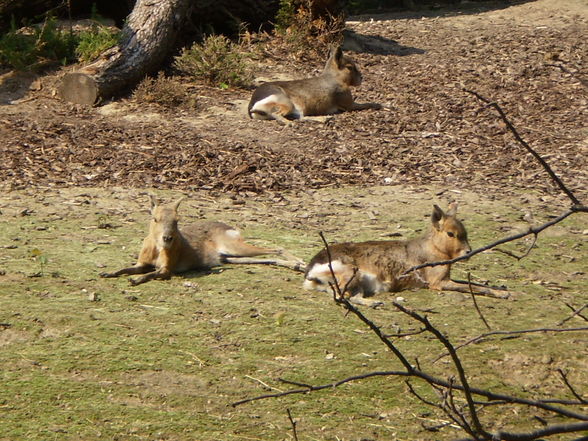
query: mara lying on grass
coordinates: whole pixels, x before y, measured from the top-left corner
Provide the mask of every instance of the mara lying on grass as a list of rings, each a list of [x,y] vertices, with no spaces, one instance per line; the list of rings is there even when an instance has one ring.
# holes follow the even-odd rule
[[[187,226],[181,230],[178,227],[178,207],[183,198],[170,205],[158,205],[155,198],[151,195],[151,218],[149,233],[145,239],[136,265],[110,273],[100,273],[101,277],[117,277],[121,275],[131,275],[144,274],[140,277],[130,280],[131,284],[136,285],[156,279],[169,279],[171,275],[192,270],[205,270],[226,263],[270,264],[287,267],[297,270],[303,265],[302,261],[290,256],[288,260],[274,259],[248,259],[250,257],[268,254],[280,255],[286,253],[281,250],[261,248],[246,243],[237,229],[220,222],[203,222]]]
[[[329,246],[331,257],[331,266],[339,286],[350,298],[353,303],[371,306],[376,306],[382,302],[363,298],[382,292],[394,292],[414,288],[427,288],[435,290],[447,290],[469,293],[471,289],[474,293],[496,297],[506,297],[496,290],[483,285],[450,280],[450,265],[427,267],[402,276],[404,272],[411,267],[425,263],[449,260],[466,255],[471,251],[464,225],[456,218],[457,204],[451,204],[447,214],[435,204],[431,219],[432,225],[430,232],[421,237],[404,241],[372,241],[356,243],[342,243]],[[329,290],[329,284],[334,282],[328,260],[327,250],[323,249],[311,260],[306,270],[304,288],[325,291]]]
[[[347,111],[367,109],[381,109],[380,105],[376,103],[367,103],[361,104],[354,102],[350,87],[358,87],[361,83],[362,77],[354,62],[343,54],[340,47],[332,49],[332,50],[321,75],[311,78],[297,80],[268,82],[261,85],[255,90],[248,106],[249,117],[256,119],[275,119],[284,124],[291,124],[291,119],[302,119],[306,116],[327,115],[336,113],[340,111]]]

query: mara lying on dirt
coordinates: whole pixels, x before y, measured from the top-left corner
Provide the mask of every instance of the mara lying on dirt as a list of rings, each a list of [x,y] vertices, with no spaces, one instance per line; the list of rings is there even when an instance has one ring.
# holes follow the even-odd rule
[[[183,198],[170,205],[158,205],[154,197],[150,196],[152,217],[148,236],[144,240],[137,263],[133,266],[110,273],[101,273],[100,277],[117,277],[121,275],[129,275],[144,274],[140,277],[130,280],[131,284],[136,285],[156,279],[169,279],[171,275],[192,270],[204,270],[226,263],[271,264],[299,270],[304,263],[289,255],[288,260],[274,259],[248,259],[250,257],[268,254],[281,255],[286,253],[282,250],[261,248],[246,243],[237,229],[220,222],[203,222],[187,226],[181,230],[178,227],[178,207]]]
[[[297,80],[268,82],[261,85],[255,90],[248,106],[249,117],[256,119],[275,119],[284,124],[290,124],[292,119],[302,119],[306,116],[333,114],[342,111],[362,110],[371,108],[380,109],[381,105],[374,103],[359,104],[354,101],[350,88],[361,85],[362,76],[355,64],[350,58],[343,55],[341,48],[337,47],[332,49],[322,74],[316,77]]]
[[[353,303],[371,306],[377,306],[383,302],[363,298],[383,292],[394,292],[414,288],[427,288],[435,290],[447,290],[469,293],[471,289],[474,293],[496,297],[505,297],[504,293],[483,285],[450,280],[450,265],[428,267],[403,275],[406,270],[414,266],[430,262],[450,260],[465,255],[471,251],[464,225],[456,218],[457,204],[453,203],[446,213],[435,204],[431,219],[432,225],[430,232],[421,237],[404,241],[372,241],[356,243],[342,243],[329,246],[332,269],[339,287],[348,295]],[[329,284],[334,282],[329,264],[328,251],[324,249],[313,257],[306,270],[304,288],[325,291],[329,290]]]

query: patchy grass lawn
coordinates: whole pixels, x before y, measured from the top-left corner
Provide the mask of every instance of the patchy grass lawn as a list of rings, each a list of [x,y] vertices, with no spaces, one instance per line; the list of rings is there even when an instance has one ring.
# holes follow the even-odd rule
[[[347,316],[327,295],[301,291],[302,275],[285,269],[256,266],[226,266],[207,273],[192,273],[132,288],[126,279],[99,279],[98,273],[132,264],[147,228],[147,192],[131,189],[51,189],[11,192],[0,196],[0,339],[2,387],[0,391],[1,440],[103,440],[262,440],[293,439],[286,409],[297,419],[300,440],[406,440],[455,439],[461,434],[451,426],[433,434],[422,427],[444,424],[448,418],[410,395],[403,379],[388,377],[354,382],[336,389],[255,402],[232,408],[233,401],[292,388],[278,378],[316,385],[367,372],[402,368],[385,348],[354,316]],[[242,228],[246,237],[255,244],[283,246],[307,261],[320,247],[319,230],[331,241],[382,238],[397,235],[408,238],[425,231],[433,202],[445,207],[449,199],[457,199],[474,248],[529,226],[521,217],[531,212],[537,225],[566,208],[565,201],[526,194],[505,201],[459,191],[440,193],[439,189],[388,187],[362,189],[348,188],[285,195],[278,199],[245,199],[208,193],[190,193],[180,209],[183,224],[201,218],[218,219]],[[454,276],[507,285],[514,293],[510,300],[479,298],[478,304],[493,330],[578,327],[587,324],[577,316],[560,325],[572,312],[566,304],[576,307],[588,303],[586,216],[576,215],[541,234],[532,254],[519,262],[499,252],[485,253],[455,267]],[[515,338],[495,338],[459,349],[472,384],[522,396],[572,398],[556,371],[564,368],[574,386],[585,395],[588,385],[588,333],[530,333]],[[401,293],[406,305],[428,315],[431,321],[456,344],[487,331],[467,295],[420,290]],[[426,370],[445,378],[455,373],[446,357],[434,362],[444,349],[427,334],[396,339],[397,346]],[[488,427],[507,427],[518,430],[539,426],[534,417],[546,415],[517,407],[505,412],[488,407],[481,415]],[[398,295],[389,295],[383,308],[365,311],[387,333],[417,330],[419,326],[389,304]],[[414,381],[415,388],[427,398],[436,399],[429,386]],[[521,254],[528,245],[523,241],[503,247]],[[157,193],[167,199],[177,198],[178,192]]]

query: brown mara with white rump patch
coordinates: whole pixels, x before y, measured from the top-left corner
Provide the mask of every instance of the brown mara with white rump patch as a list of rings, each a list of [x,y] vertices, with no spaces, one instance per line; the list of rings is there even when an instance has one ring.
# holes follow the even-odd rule
[[[356,243],[342,243],[329,246],[332,268],[339,286],[343,290],[346,286],[346,293],[353,303],[371,306],[376,306],[382,302],[363,298],[383,292],[396,292],[413,288],[427,288],[435,290],[448,290],[469,293],[471,288],[474,293],[504,298],[504,293],[500,294],[494,289],[482,285],[450,280],[451,265],[427,267],[402,277],[403,272],[414,266],[430,262],[449,260],[462,256],[471,251],[465,227],[456,217],[457,206],[454,202],[446,213],[435,204],[431,218],[432,226],[429,233],[421,237],[404,241],[372,241]],[[329,291],[329,284],[334,282],[329,266],[327,250],[323,249],[311,261],[306,269],[304,287],[321,291]]]
[[[292,119],[302,119],[306,116],[327,115],[343,111],[361,110],[370,108],[380,109],[381,105],[374,103],[367,103],[361,104],[354,101],[350,88],[361,85],[362,76],[353,60],[343,55],[341,48],[337,47],[332,49],[323,71],[319,76],[300,80],[267,82],[259,86],[254,92],[248,106],[248,115],[254,119],[275,119],[281,123],[289,125]]]
[[[250,257],[268,254],[280,255],[288,253],[282,250],[261,248],[246,243],[237,229],[220,222],[202,222],[190,225],[180,230],[178,226],[178,207],[183,198],[170,205],[158,205],[155,197],[150,196],[152,218],[148,236],[144,239],[137,263],[133,266],[110,273],[100,273],[101,277],[117,277],[121,275],[145,274],[143,276],[130,280],[131,284],[136,285],[156,279],[169,279],[171,275],[192,270],[205,270],[226,263],[270,264],[298,269],[303,265],[302,261],[291,256],[287,260],[275,259],[247,259]]]

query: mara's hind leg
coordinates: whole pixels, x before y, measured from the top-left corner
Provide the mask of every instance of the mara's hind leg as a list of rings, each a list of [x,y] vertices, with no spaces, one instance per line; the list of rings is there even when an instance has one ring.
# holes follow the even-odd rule
[[[292,259],[267,258],[243,257],[227,257],[223,257],[223,262],[234,264],[259,264],[279,266],[288,268],[298,272],[304,272],[306,266],[305,262],[300,259],[296,258]]]
[[[118,277],[122,275],[130,275],[143,274],[148,273],[154,270],[154,266],[149,264],[137,264],[133,266],[121,269],[117,271],[109,273],[105,272],[99,273],[100,277],[107,278],[111,278]]]
[[[384,302],[364,297],[364,290],[359,272],[353,265],[345,264],[338,260],[334,260],[330,266],[328,263],[316,264],[308,271],[304,287],[308,289],[315,289],[328,292],[330,287],[332,293],[335,290],[334,294],[341,294],[349,297],[349,302],[358,305],[373,307],[381,306]]]
[[[274,119],[287,126],[293,125],[293,121],[289,120],[287,116],[292,115],[298,119],[302,119],[302,115],[299,115],[292,101],[285,94],[273,94],[255,103],[253,107],[251,108],[250,113],[255,119]]]
[[[224,257],[251,257],[268,254],[273,255],[283,254],[281,250],[260,247],[246,243],[238,230],[228,227],[230,228],[222,232],[222,234],[214,238],[214,246],[219,254]]]

